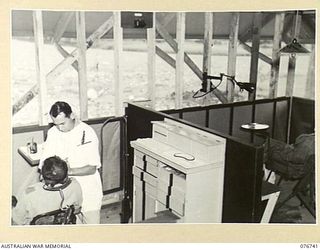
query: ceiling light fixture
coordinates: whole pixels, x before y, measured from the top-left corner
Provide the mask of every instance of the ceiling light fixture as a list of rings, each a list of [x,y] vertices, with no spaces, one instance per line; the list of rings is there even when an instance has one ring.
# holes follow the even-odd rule
[[[294,32],[294,37],[291,42],[284,47],[279,50],[280,53],[283,54],[289,54],[293,56],[295,56],[295,54],[301,54],[308,53],[310,52],[299,43],[297,38],[298,24],[298,19],[299,11],[296,11],[295,25]]]

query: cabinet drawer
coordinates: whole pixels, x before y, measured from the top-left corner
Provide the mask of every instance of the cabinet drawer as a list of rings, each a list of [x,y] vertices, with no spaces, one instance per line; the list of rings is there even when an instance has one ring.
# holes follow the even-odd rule
[[[145,160],[145,154],[135,149],[134,151],[134,155],[144,160]]]
[[[157,200],[163,204],[165,204],[166,206],[167,202],[168,196],[167,192],[160,189],[158,189],[157,192]]]
[[[168,183],[165,182],[160,179],[158,179],[157,186],[158,189],[164,192],[168,193],[168,189],[169,191],[168,187],[169,187]]]
[[[171,185],[178,189],[183,190],[185,190],[186,186],[186,175],[170,167],[166,166],[164,167],[159,167],[158,174],[158,179],[162,181],[168,185],[169,186]],[[169,176],[172,174],[172,177]],[[169,179],[172,178],[172,180]]]
[[[155,165],[149,162],[147,162],[146,165],[146,171],[152,175],[156,177],[158,176],[158,168],[157,164]]]
[[[157,178],[148,173],[144,172],[144,181],[145,181],[151,185],[155,187],[157,186]]]
[[[173,186],[171,189],[171,196],[175,197],[180,200],[183,201],[185,200],[185,190],[183,190],[176,188]]]
[[[132,170],[132,174],[140,179],[141,175],[141,173],[145,172],[144,171],[136,166],[133,166]]]
[[[180,172],[175,172],[173,175],[173,186],[176,188],[181,190],[185,190],[186,188],[186,175]]]
[[[170,196],[170,201],[169,205],[171,209],[178,213],[179,215],[184,216],[184,208],[185,206],[184,202],[176,198],[177,197]]]
[[[169,185],[170,181],[170,174],[174,173],[175,170],[170,167],[166,165],[162,166],[164,167],[159,167],[158,174],[159,172],[158,177],[158,178]]]
[[[155,199],[157,198],[157,189],[156,187],[151,185],[148,183],[146,183],[145,186],[145,190],[147,194],[148,194]]]
[[[185,190],[180,189],[175,187],[176,186],[171,186],[171,187],[167,185],[168,184],[160,180],[158,180],[157,185],[157,189],[168,194],[170,193],[170,195],[174,196],[183,201],[184,201],[185,197]]]
[[[134,164],[135,166],[141,168],[139,169],[144,169],[145,167],[145,161],[140,157],[136,155],[134,157]]]
[[[146,182],[150,184],[151,185],[156,187],[157,185],[157,178],[153,176],[139,168],[134,166],[133,169],[133,175],[140,179],[141,180]]]
[[[147,193],[146,192],[145,201],[145,220],[156,216],[155,211],[156,213],[156,198],[151,195]]]
[[[158,164],[158,160],[157,160],[154,158],[148,155],[147,154],[145,158],[146,162],[153,164],[153,165],[157,165]]]

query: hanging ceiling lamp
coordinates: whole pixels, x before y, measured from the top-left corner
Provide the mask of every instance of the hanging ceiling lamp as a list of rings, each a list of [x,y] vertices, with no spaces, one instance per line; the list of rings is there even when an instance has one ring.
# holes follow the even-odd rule
[[[281,49],[280,48],[280,53],[286,53],[290,54],[295,53],[293,54],[300,53],[309,53],[309,51],[300,44],[296,38],[294,38],[291,42]]]
[[[297,38],[293,38],[291,42],[284,47],[279,50],[280,53],[284,54],[288,54],[293,55],[299,53],[297,54],[309,53],[309,51],[305,48],[298,42]],[[298,10],[296,13],[295,26],[294,33],[294,37],[298,36],[297,35],[298,23]]]

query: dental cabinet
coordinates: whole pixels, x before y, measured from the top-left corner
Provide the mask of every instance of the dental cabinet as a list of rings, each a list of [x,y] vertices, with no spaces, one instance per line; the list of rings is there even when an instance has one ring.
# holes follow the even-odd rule
[[[222,219],[223,189],[224,181],[225,151],[226,142],[224,138],[206,132],[166,118],[164,121],[152,121],[152,138],[148,138],[138,139],[130,143],[134,150],[134,166],[132,167],[133,181],[133,222],[140,222],[155,217],[161,211],[169,210],[179,218],[177,223],[220,223]]]

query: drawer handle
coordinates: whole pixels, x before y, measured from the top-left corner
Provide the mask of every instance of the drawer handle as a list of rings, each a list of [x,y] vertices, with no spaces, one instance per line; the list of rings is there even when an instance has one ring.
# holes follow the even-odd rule
[[[187,160],[187,161],[191,161],[195,160],[195,157],[189,154],[183,153],[175,153],[174,156],[175,157],[181,158]]]

